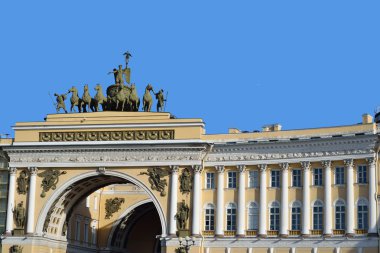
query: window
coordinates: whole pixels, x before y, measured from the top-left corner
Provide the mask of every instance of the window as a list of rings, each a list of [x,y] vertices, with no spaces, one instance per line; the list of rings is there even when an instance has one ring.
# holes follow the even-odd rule
[[[229,171],[228,174],[228,188],[236,188],[236,181],[237,177],[236,179],[237,173],[234,171]]]
[[[314,178],[314,182],[313,182],[315,186],[322,186],[323,183],[322,178],[322,169],[320,168],[315,168],[314,171],[314,175],[313,173]]]
[[[338,185],[343,185],[344,183],[344,167],[336,167],[335,170],[335,184]]]
[[[206,189],[214,189],[215,187],[215,179],[214,175],[216,174],[212,173],[206,173]]]
[[[84,242],[88,243],[89,239],[88,241],[89,238],[88,236],[89,228],[89,224],[86,222],[84,225]]]
[[[291,228],[293,230],[301,230],[301,203],[297,201],[293,203],[292,207],[292,211],[291,215],[292,219]]]
[[[363,199],[360,199],[358,202],[357,217],[358,221],[358,229],[363,229],[367,230],[368,228],[368,208],[367,201]]]
[[[257,230],[259,226],[259,211],[258,204],[255,202],[251,202],[248,207],[248,230]]]
[[[367,182],[367,166],[363,165],[359,165],[361,166],[358,166],[357,171],[357,183],[362,184],[368,183]]]
[[[336,203],[335,208],[335,228],[339,230],[344,230],[345,228],[345,205],[343,201],[342,200],[338,200]]]
[[[205,230],[208,231],[213,231],[214,229],[214,206],[211,204],[207,204],[205,211]]]
[[[89,208],[90,208],[90,204],[91,196],[87,196],[86,199],[86,207]]]
[[[249,171],[249,180],[248,184],[249,188],[255,188],[259,187],[259,182],[258,171],[256,170],[251,170],[253,171]]]
[[[320,200],[316,200],[313,206],[313,229],[316,230],[323,230],[323,204]]]
[[[271,173],[271,187],[280,187],[280,171],[278,170],[272,170]]]
[[[97,210],[98,208],[98,197],[96,196],[94,196],[94,210]]]
[[[95,246],[97,238],[96,237],[96,228],[94,224],[91,228],[92,240],[92,244],[94,244]]]
[[[270,230],[274,230],[278,231],[279,230],[280,216],[280,206],[278,202],[272,202],[270,208]]]
[[[76,241],[80,241],[80,237],[81,231],[80,233],[81,222],[80,220],[76,220],[76,224],[75,239]]]
[[[225,230],[230,231],[235,231],[236,229],[236,205],[232,203],[230,203],[227,208],[227,229]]]
[[[293,187],[301,187],[301,170],[299,169],[293,169],[292,171]]]

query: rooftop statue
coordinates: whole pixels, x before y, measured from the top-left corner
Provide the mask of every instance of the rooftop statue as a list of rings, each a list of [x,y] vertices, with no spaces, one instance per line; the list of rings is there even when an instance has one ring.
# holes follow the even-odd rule
[[[117,69],[115,68],[107,74],[114,74],[114,83],[107,87],[106,94],[103,94],[102,86],[98,83],[95,87],[96,93],[95,97],[91,97],[88,84],[84,85],[83,95],[80,97],[78,93],[78,89],[74,86],[68,90],[68,93],[60,95],[55,93],[57,103],[54,103],[58,114],[62,108],[66,114],[67,112],[65,102],[67,94],[71,93],[70,103],[71,102],[70,112],[74,112],[76,107],[78,112],[97,112],[101,110],[104,111],[139,111],[141,101],[137,92],[136,86],[134,83],[130,84],[130,68],[128,68],[129,61],[132,56],[128,51],[123,54],[125,57],[125,68],[120,64]],[[165,110],[164,109],[166,99],[164,97],[162,88],[158,93],[154,93],[152,85],[148,84],[145,89],[145,92],[143,98],[143,110],[146,112],[150,112],[153,101],[151,93],[151,90],[157,100],[157,112]],[[124,77],[127,84],[125,86]]]

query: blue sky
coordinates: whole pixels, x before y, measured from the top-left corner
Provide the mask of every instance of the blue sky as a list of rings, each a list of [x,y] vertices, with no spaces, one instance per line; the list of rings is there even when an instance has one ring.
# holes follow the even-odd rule
[[[224,133],[231,127],[252,131],[266,124],[279,123],[286,129],[309,128],[359,123],[363,113],[372,113],[380,103],[379,95],[380,71],[380,1],[169,1],[1,1],[0,6],[0,84],[2,98],[0,102],[0,133],[13,133],[10,127],[19,121],[41,121],[46,114],[56,112],[47,93],[64,93],[74,84],[81,92],[84,84],[88,83],[94,96],[93,86],[100,82],[104,88],[113,83],[113,77],[106,73],[123,62],[122,53],[129,49],[133,56],[130,62],[132,81],[136,83],[141,98],[146,84],[151,83],[156,90],[163,89],[169,93],[167,111],[181,118],[193,117],[205,119],[208,133]]]

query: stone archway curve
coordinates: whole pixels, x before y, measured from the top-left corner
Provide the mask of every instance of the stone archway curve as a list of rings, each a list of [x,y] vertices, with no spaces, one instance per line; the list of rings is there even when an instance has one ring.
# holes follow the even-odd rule
[[[102,175],[120,178],[128,181],[136,185],[145,190],[148,195],[153,203],[156,209],[160,219],[162,230],[162,237],[166,237],[167,227],[166,220],[164,212],[161,205],[159,201],[149,188],[145,184],[133,177],[127,174],[121,172],[111,171],[99,172],[96,171],[92,172],[88,172],[75,177],[65,182],[63,185],[56,189],[52,195],[43,207],[38,217],[36,227],[35,234],[41,236],[43,235],[43,226],[48,212],[54,203],[55,200],[59,198],[62,193],[71,185],[87,178],[91,178]]]
[[[134,204],[129,207],[121,214],[117,220],[121,220],[124,217],[130,212],[134,209],[138,207],[139,206],[149,203],[153,202],[152,201],[151,199],[147,199],[140,201]],[[107,245],[109,248],[111,245],[112,239],[116,229],[119,225],[119,223],[117,222],[115,222],[112,227],[111,231],[108,238]]]

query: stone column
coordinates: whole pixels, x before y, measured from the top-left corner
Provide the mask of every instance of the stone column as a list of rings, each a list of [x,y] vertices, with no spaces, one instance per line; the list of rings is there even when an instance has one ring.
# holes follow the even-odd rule
[[[331,178],[331,161],[322,161],[322,165],[324,169],[324,232],[323,232],[325,236],[331,236],[332,234],[332,204],[331,189],[332,185]]]
[[[267,171],[267,165],[265,164],[260,164],[259,166],[258,164],[260,171],[260,196],[259,217],[259,236],[262,237],[266,237],[267,235],[267,179],[266,175]]]
[[[242,237],[246,236],[245,235],[245,178],[246,166],[244,165],[238,165],[237,167],[239,170],[239,175],[238,196],[238,207],[237,212],[238,210],[237,217],[237,236]]]
[[[216,219],[216,228],[215,235],[218,236],[223,236],[224,234],[224,228],[223,230],[224,224],[224,166],[216,166],[216,169],[218,173],[217,188],[217,198]]]
[[[170,165],[171,173],[171,177],[170,181],[171,181],[170,193],[170,197],[169,226],[169,235],[173,237],[176,233],[176,228],[177,230],[176,224],[176,220],[175,216],[177,212],[178,182],[178,176],[179,166],[175,165],[171,166]]]
[[[368,179],[369,189],[369,207],[368,228],[368,234],[377,234],[376,217],[376,173],[375,169],[376,169],[375,159],[373,158],[368,158],[367,160],[369,167]]]
[[[203,167],[200,165],[193,165],[192,168],[194,172],[193,193],[193,200],[192,221],[192,235],[196,236],[200,235],[200,226],[201,200],[201,174]]]
[[[13,217],[13,213],[15,200],[16,180],[16,178],[17,168],[15,168],[11,167],[10,169],[9,167],[9,190],[8,195],[7,212],[6,229],[6,233],[7,235],[11,235],[12,233],[14,221]]]
[[[289,214],[288,209],[289,211],[288,198],[288,174],[289,164],[287,163],[281,163],[280,166],[282,170],[281,179],[281,202],[280,221],[280,225],[281,223],[280,230],[280,236],[282,237],[286,237],[288,236],[289,224]]]
[[[35,213],[36,189],[36,178],[38,170],[36,167],[31,167],[29,168],[30,174],[29,193],[28,199],[27,216],[27,220],[26,233],[30,235],[35,233],[34,232],[34,227],[35,229],[34,222]]]
[[[355,220],[354,211],[354,184],[353,159],[345,159],[344,162],[346,169],[347,173],[346,192],[347,190],[346,203],[347,207],[346,208],[346,234],[349,235],[353,235],[354,233],[354,224]]]
[[[305,162],[301,162],[301,164],[303,171],[303,204],[302,215],[303,219],[302,226],[302,235],[308,237],[306,236],[310,236],[310,184],[310,162],[306,161]]]

